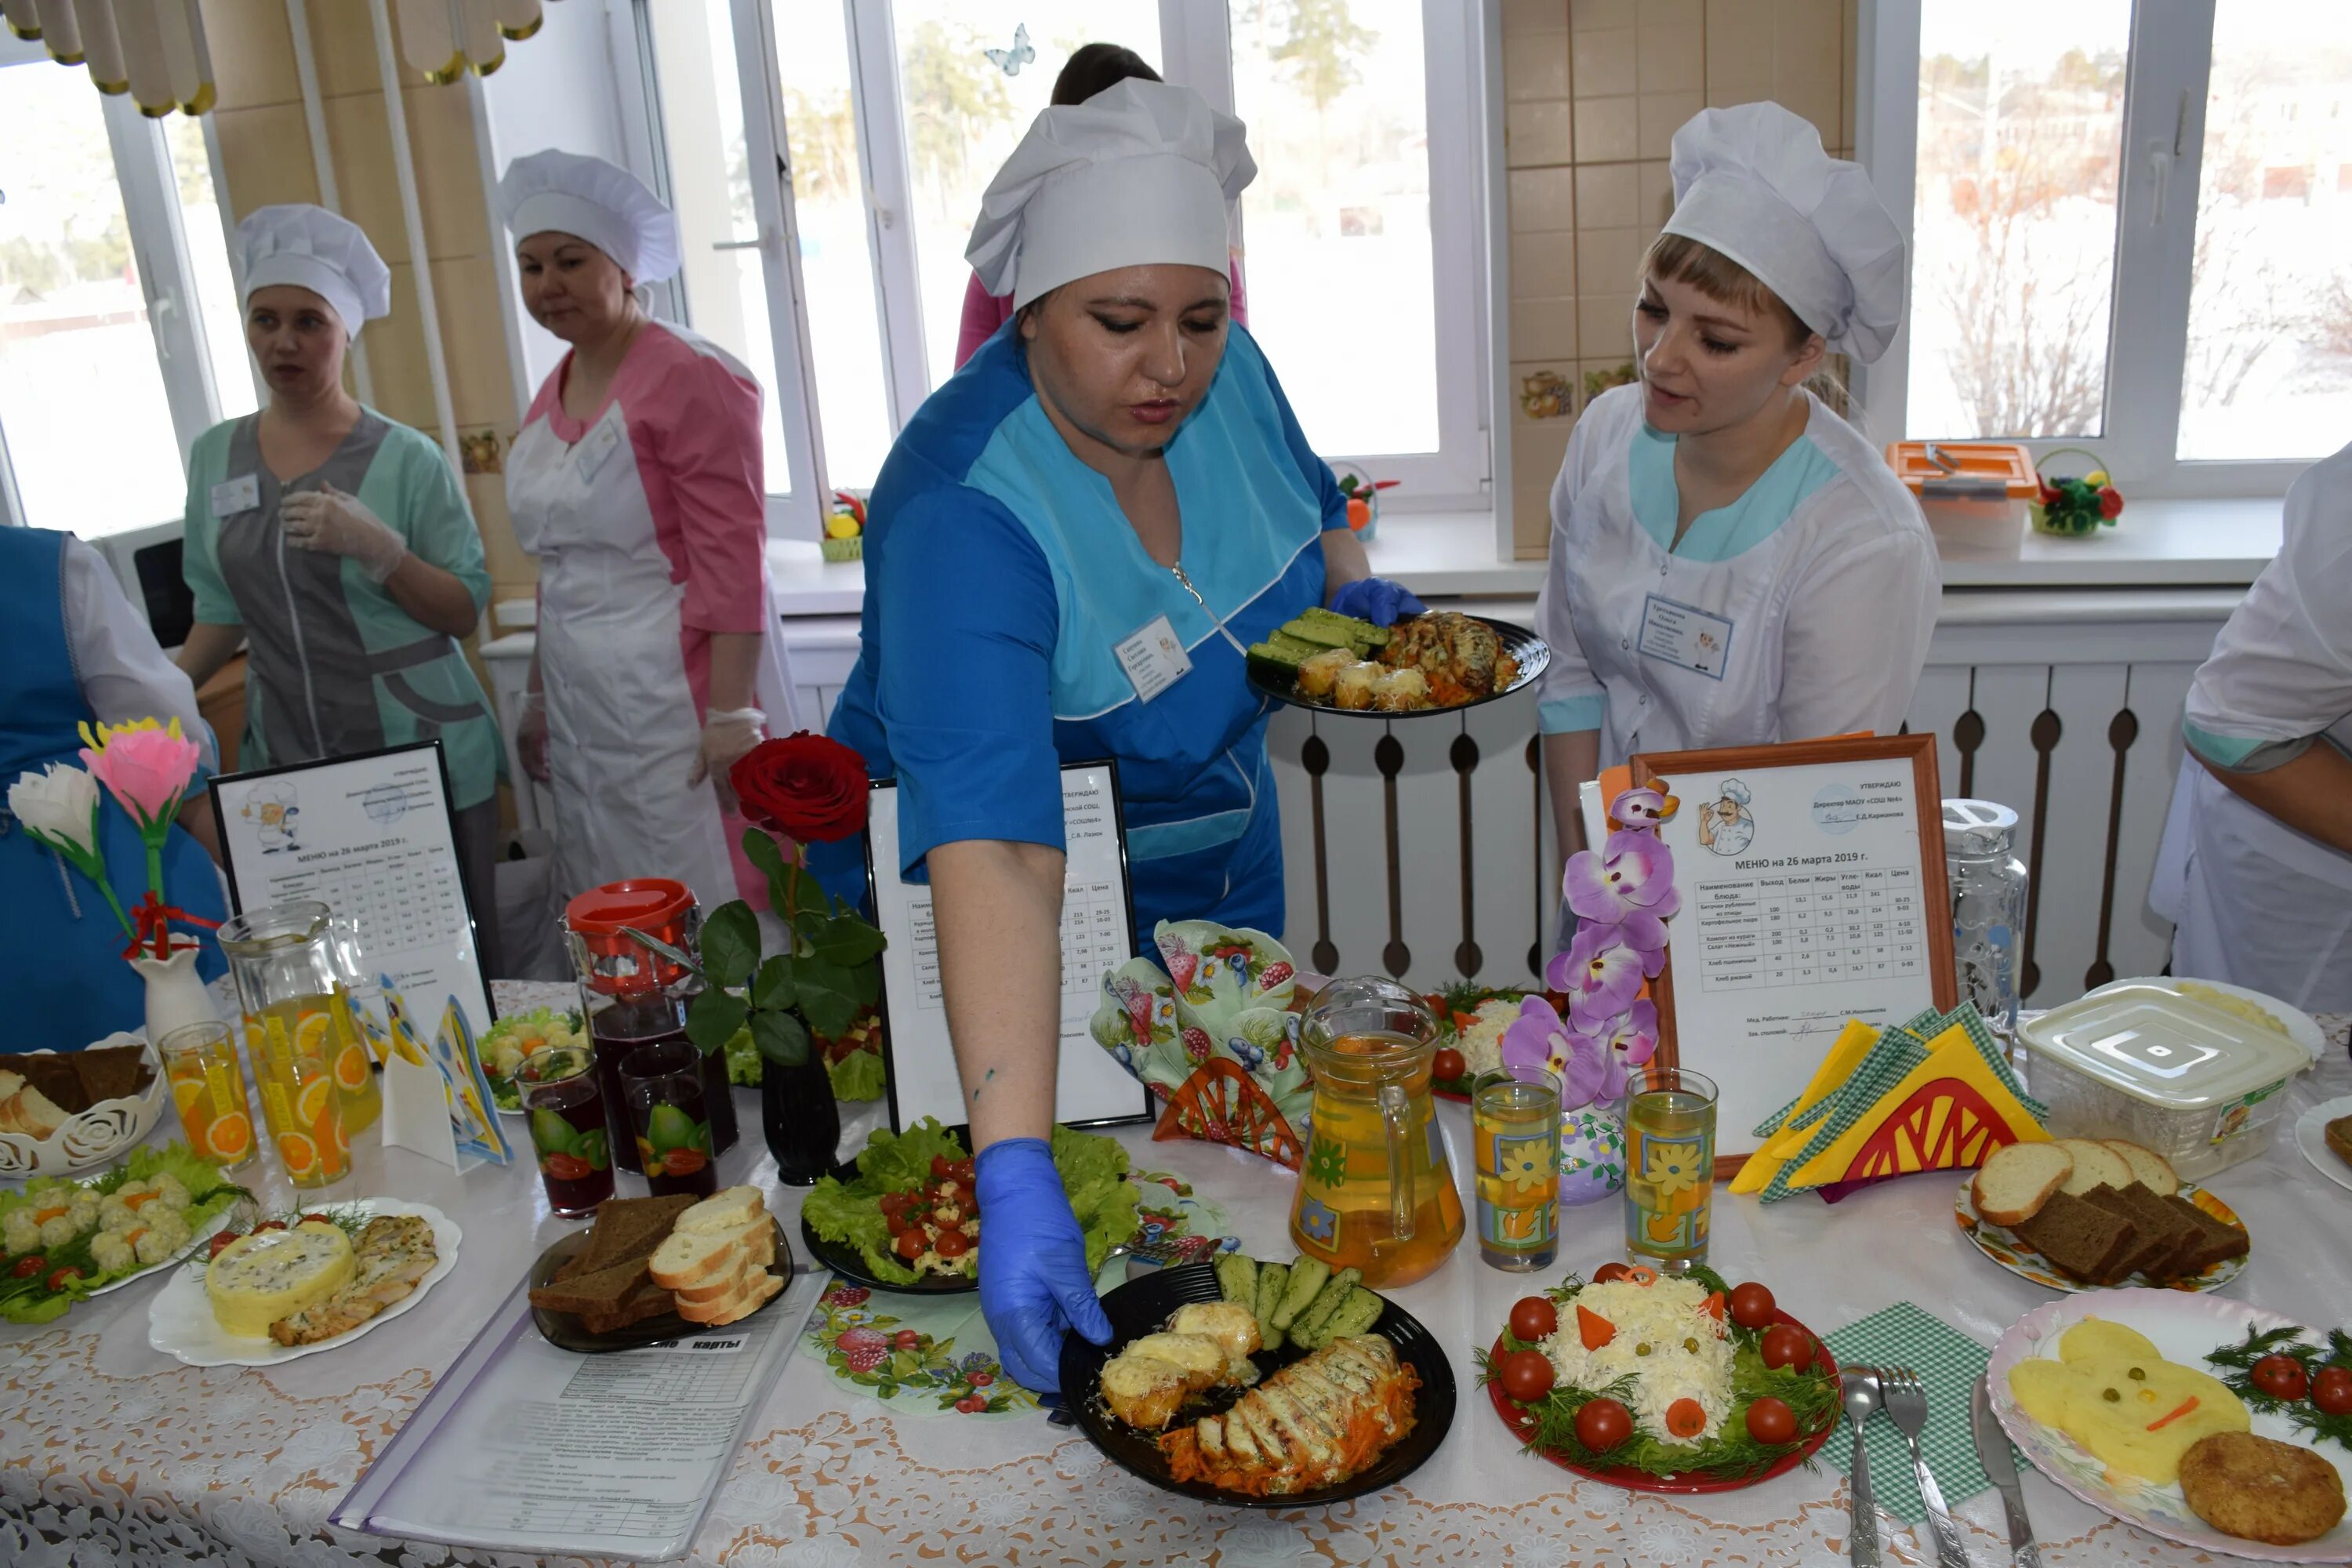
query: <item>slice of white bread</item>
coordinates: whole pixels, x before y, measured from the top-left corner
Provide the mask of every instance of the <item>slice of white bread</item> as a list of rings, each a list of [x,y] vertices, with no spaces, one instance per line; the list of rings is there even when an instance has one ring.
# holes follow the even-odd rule
[[[2074,1158],[2074,1169],[2061,1189],[2076,1197],[2097,1186],[2105,1185],[2120,1189],[2135,1181],[2133,1167],[2124,1157],[2100,1142],[2070,1137],[2054,1141]]]
[[[774,1275],[762,1272],[753,1278],[743,1290],[715,1302],[700,1304],[681,1301],[677,1309],[679,1315],[689,1321],[707,1326],[723,1326],[749,1315],[782,1290],[784,1282]]]
[[[763,1196],[760,1189],[747,1184],[727,1188],[683,1211],[675,1225],[674,1234],[740,1231],[766,1214]]]
[[[2125,1159],[2137,1181],[2161,1197],[2169,1197],[2177,1193],[2180,1184],[2176,1172],[2162,1156],[2138,1143],[2125,1140],[2105,1139],[2100,1141],[2104,1145]]]
[[[1996,1150],[1978,1171],[1970,1188],[1979,1216],[1991,1224],[2007,1227],[2021,1224],[2037,1215],[2052,1194],[2065,1184],[2076,1167],[2073,1155],[2059,1143],[2042,1141],[2012,1143]]]
[[[69,1119],[69,1115],[37,1088],[18,1078],[19,1088],[0,1101],[0,1131],[15,1132],[39,1140],[49,1138]]]
[[[748,1252],[739,1233],[725,1232],[689,1233],[675,1231],[654,1251],[647,1268],[656,1284],[671,1290],[707,1285],[739,1275]]]
[[[23,1086],[26,1081],[20,1074],[0,1068],[0,1101],[5,1101],[14,1096]]]

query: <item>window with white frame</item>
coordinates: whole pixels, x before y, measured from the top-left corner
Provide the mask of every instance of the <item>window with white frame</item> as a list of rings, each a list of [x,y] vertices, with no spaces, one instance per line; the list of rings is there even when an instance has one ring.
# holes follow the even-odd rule
[[[2083,447],[2137,495],[2279,493],[2305,463],[2352,440],[2352,132],[2340,103],[2352,69],[2352,7],[2317,0],[1930,0],[1869,6],[1864,161],[1913,233],[1909,331],[1864,380],[1864,408],[1881,437],[2022,437],[2037,450]]]
[[[1484,404],[1484,264],[1471,80],[1480,9],[1439,0],[633,0],[670,193],[686,233],[685,312],[690,324],[742,354],[771,387],[782,426],[770,433],[771,510],[788,532],[814,532],[824,489],[870,487],[898,429],[953,368],[971,273],[962,254],[983,188],[1048,99],[1059,67],[1082,42],[1118,42],[1248,122],[1260,174],[1235,211],[1234,248],[1250,317],[1310,439],[1326,456],[1403,482],[1391,505],[1483,506],[1489,474]]]
[[[203,125],[176,116],[168,128],[142,117],[127,98],[99,95],[85,70],[55,65],[37,44],[0,38],[0,506],[15,521],[68,530],[91,539],[177,522],[185,503],[184,454],[194,438],[218,418],[256,406]]]

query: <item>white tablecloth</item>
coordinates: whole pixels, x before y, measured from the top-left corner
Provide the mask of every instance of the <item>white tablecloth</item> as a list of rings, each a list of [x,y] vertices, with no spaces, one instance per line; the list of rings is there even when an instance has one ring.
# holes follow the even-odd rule
[[[1574,1477],[1519,1451],[1475,1384],[1474,1358],[1530,1282],[1485,1268],[1465,1246],[1432,1279],[1392,1293],[1452,1349],[1462,1403],[1443,1448],[1402,1487],[1336,1508],[1269,1513],[1203,1506],[1155,1489],[1107,1462],[1079,1433],[1046,1424],[901,1415],[841,1389],[804,1355],[790,1363],[696,1542],[693,1563],[843,1568],[856,1563],[1217,1564],[1798,1564],[1831,1568],[1846,1562],[1844,1481],[1827,1465],[1733,1493],[1684,1500],[1629,1493]],[[436,1205],[465,1227],[458,1268],[409,1314],[350,1347],[268,1370],[186,1368],[147,1345],[150,1284],[87,1302],[49,1326],[0,1325],[0,1564],[454,1563],[467,1554],[326,1529],[324,1517],[511,1287],[530,1257],[570,1226],[550,1215],[529,1164],[457,1176],[404,1152],[362,1148],[358,1176],[373,1189]],[[1906,1297],[1986,1344],[2049,1293],[1992,1266],[1956,1233],[1952,1176],[1928,1174],[1870,1190],[1840,1205],[1717,1198],[1711,1263],[1729,1278],[1765,1279],[1787,1310],[1822,1333]],[[2342,1321],[2352,1294],[2352,1193],[2319,1176],[2283,1135],[2266,1154],[2212,1182],[2250,1226],[2255,1250],[2228,1293],[2318,1325]],[[1183,1174],[1228,1211],[1250,1251],[1285,1257],[1292,1174],[1254,1156],[1130,1129],[1118,1135],[1143,1162]],[[2113,1521],[2029,1474],[2026,1497],[2050,1568],[2208,1562]],[[739,1092],[746,1139],[719,1163],[721,1182],[761,1182],[793,1232],[800,1191],[778,1186],[760,1138],[755,1095]],[[1620,1253],[1620,1209],[1612,1201],[1566,1212],[1561,1266],[1587,1268]],[[2352,1090],[2342,1019],[2331,1019],[2333,1042],[2322,1066],[2297,1081],[2286,1116]],[[2008,1561],[1997,1497],[1989,1491],[1961,1508],[1980,1565]],[[1457,1176],[1468,1168],[1466,1110],[1441,1108]],[[1892,1535],[1889,1562],[1932,1563],[1932,1545],[1905,1528]],[[569,991],[500,984],[501,1009]],[[844,1146],[858,1144],[875,1110],[851,1119]]]

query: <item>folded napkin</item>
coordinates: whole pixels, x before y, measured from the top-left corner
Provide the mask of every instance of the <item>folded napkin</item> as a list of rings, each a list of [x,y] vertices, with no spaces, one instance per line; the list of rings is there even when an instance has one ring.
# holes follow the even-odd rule
[[[1899,1302],[1826,1335],[1825,1342],[1841,1366],[1907,1367],[1917,1373],[1927,1392],[1928,1413],[1920,1445],[1948,1508],[1955,1508],[1990,1487],[1976,1456],[1969,1421],[1973,1384],[1988,1366],[1990,1351],[1910,1301]],[[1927,1517],[1913,1475],[1907,1445],[1892,1420],[1882,1412],[1870,1420],[1864,1434],[1874,1494],[1880,1510],[1915,1525]],[[1850,1469],[1852,1437],[1849,1425],[1843,1418],[1822,1452],[1843,1474]]]

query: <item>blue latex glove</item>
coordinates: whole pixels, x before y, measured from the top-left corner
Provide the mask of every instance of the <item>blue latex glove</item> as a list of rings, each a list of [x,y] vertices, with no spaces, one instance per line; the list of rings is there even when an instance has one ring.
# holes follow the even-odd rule
[[[1338,614],[1360,619],[1383,626],[1392,626],[1401,616],[1415,616],[1426,613],[1426,605],[1402,585],[1393,581],[1374,577],[1348,584],[1339,590],[1328,607]]]
[[[980,1268],[980,1296],[983,1315],[1007,1373],[1025,1387],[1041,1392],[1058,1392],[1058,1365],[1064,1332],[1072,1328],[1094,1343],[1107,1343],[1112,1334],[1086,1262],[1084,1238],[1045,1141],[1029,1138],[1001,1141],[982,1151],[977,1159],[975,1193],[985,1221]]]

